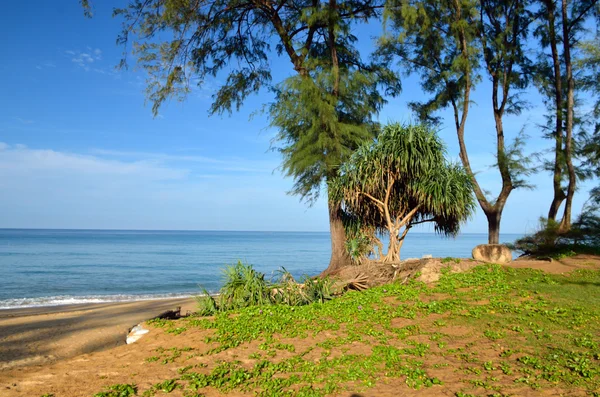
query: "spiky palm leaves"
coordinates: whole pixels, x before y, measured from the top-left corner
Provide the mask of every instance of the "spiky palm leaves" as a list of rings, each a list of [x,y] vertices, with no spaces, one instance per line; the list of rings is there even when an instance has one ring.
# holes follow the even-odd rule
[[[204,289],[203,294],[197,298],[198,306],[198,314],[202,316],[212,315],[220,311],[229,310],[259,305],[280,304],[295,306],[305,305],[315,302],[323,302],[332,298],[332,281],[327,278],[312,279],[307,276],[303,276],[300,282],[296,281],[291,274],[284,269],[280,270],[280,278],[274,282],[267,281],[264,274],[257,271],[250,265],[246,265],[239,261],[233,265],[226,266],[223,272],[224,283],[218,296],[212,296]]]
[[[423,125],[411,125],[391,124],[386,126],[376,140],[360,147],[342,167],[340,177],[330,183],[330,188],[337,198],[343,201],[344,208],[349,214],[348,219],[360,220],[362,230],[390,233],[390,244],[384,261],[392,262],[400,260],[400,248],[408,230],[418,223],[433,222],[436,232],[448,235],[455,235],[459,230],[460,224],[467,219],[475,208],[475,203],[472,192],[472,182],[460,166],[446,161],[444,145],[435,132]]]

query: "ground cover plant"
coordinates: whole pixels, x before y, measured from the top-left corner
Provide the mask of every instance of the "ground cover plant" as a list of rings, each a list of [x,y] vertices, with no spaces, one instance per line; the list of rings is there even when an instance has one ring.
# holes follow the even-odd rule
[[[223,394],[269,396],[374,395],[428,388],[431,394],[466,396],[551,395],[600,396],[600,301],[600,271],[583,269],[567,275],[550,275],[537,270],[504,268],[497,265],[483,265],[465,274],[445,272],[435,286],[414,281],[404,284],[389,284],[361,292],[351,291],[336,299],[304,306],[261,305],[220,312],[210,317],[193,316],[178,320],[159,320],[152,323],[158,332],[172,333],[164,341],[169,344],[155,351],[144,364],[143,372],[153,372],[164,375],[161,381],[146,385],[140,380],[137,393],[148,396],[166,394],[192,396]]]

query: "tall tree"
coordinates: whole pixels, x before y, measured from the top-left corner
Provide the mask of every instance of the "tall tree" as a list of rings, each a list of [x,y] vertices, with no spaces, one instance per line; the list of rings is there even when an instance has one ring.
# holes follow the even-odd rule
[[[269,109],[272,125],[279,129],[278,141],[284,157],[283,170],[296,181],[293,191],[308,199],[316,197],[323,183],[336,175],[338,166],[362,140],[371,138],[374,131],[371,119],[384,101],[376,87],[378,83],[388,85],[390,95],[399,92],[399,79],[377,65],[365,63],[354,46],[357,39],[352,33],[352,26],[380,16],[384,0],[330,0],[323,2],[316,0],[190,0],[130,0],[128,7],[115,10],[115,15],[124,19],[124,28],[117,41],[125,45],[132,40],[135,57],[149,76],[147,94],[156,113],[163,102],[172,97],[184,98],[190,91],[190,81],[195,80],[201,86],[208,77],[226,74],[225,82],[214,95],[210,113],[230,112],[240,107],[248,96],[266,88],[276,90],[276,100]],[[339,204],[328,199],[332,245],[332,254],[329,269],[345,265],[349,260],[344,246],[345,236],[339,213]],[[277,55],[286,58],[296,74],[283,82],[273,83],[270,59]],[[83,0],[84,10],[90,11],[89,1]]]
[[[488,220],[490,243],[499,243],[500,222],[504,207],[511,192],[515,189],[529,186],[523,177],[531,173],[527,166],[528,160],[521,154],[524,141],[522,133],[515,139],[512,145],[505,144],[504,117],[508,114],[521,114],[524,104],[519,98],[520,91],[528,86],[528,76],[529,60],[525,55],[524,43],[527,39],[529,27],[533,19],[528,7],[528,0],[512,0],[499,2],[494,0],[480,0],[478,6],[480,10],[480,20],[479,37],[481,41],[484,65],[492,85],[491,100],[496,132],[496,164],[501,176],[502,186],[498,196],[492,200],[484,198],[478,200]]]
[[[593,15],[599,0],[580,0],[572,1],[540,0],[538,14],[540,23],[535,32],[542,46],[542,56],[538,57],[536,81],[540,91],[544,95],[550,114],[550,127],[547,136],[554,141],[554,159],[550,166],[553,176],[553,198],[548,213],[548,220],[556,222],[560,208],[564,204],[563,213],[559,223],[559,230],[566,233],[571,226],[573,196],[576,190],[577,180],[586,173],[579,169],[574,161],[577,155],[577,143],[574,129],[578,123],[576,111],[576,96],[579,89],[576,84],[577,76],[573,69],[578,60],[574,56],[578,45],[586,33],[585,25]],[[562,185],[566,180],[567,186]]]
[[[505,143],[503,120],[504,114],[517,113],[521,110],[517,92],[527,84],[520,69],[526,60],[521,46],[530,21],[525,10],[525,0],[514,0],[503,2],[483,0],[454,0],[441,2],[434,0],[422,0],[416,1],[392,0],[387,3],[387,14],[391,24],[391,34],[386,35],[382,41],[380,53],[388,62],[397,56],[407,72],[420,74],[423,89],[432,95],[431,99],[423,103],[413,103],[412,106],[421,119],[436,123],[440,121],[433,113],[449,106],[454,113],[454,123],[458,139],[461,160],[466,171],[473,181],[473,188],[478,202],[488,220],[488,243],[499,244],[501,214],[512,190],[526,185],[522,175],[527,173],[521,154],[523,139],[521,135],[510,146]],[[502,188],[497,198],[489,199],[478,182],[470,161],[465,141],[466,124],[471,103],[471,92],[482,77],[482,73],[487,73],[492,83],[492,107],[496,130],[496,164],[502,179]]]
[[[409,125],[391,124],[384,127],[382,132],[374,142],[361,146],[342,167],[340,177],[336,178],[331,187],[333,192],[343,203],[344,209],[349,215],[348,219],[358,222],[362,232],[379,248],[382,244],[376,236],[376,232],[389,234],[389,246],[386,254],[376,259],[386,263],[396,263],[400,261],[400,251],[406,236],[410,229],[415,225],[429,222],[434,225],[436,231],[446,235],[456,235],[462,222],[468,219],[475,207],[471,179],[461,166],[449,163],[445,160],[445,147],[435,132],[424,125]]]

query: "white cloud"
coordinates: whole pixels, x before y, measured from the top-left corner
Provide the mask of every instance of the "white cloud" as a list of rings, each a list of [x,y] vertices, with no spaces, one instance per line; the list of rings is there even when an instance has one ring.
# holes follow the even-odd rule
[[[18,117],[14,118],[21,123],[24,124],[33,124],[35,121],[29,119],[25,119]]]
[[[97,67],[92,67],[90,66],[98,61],[102,60],[102,52],[99,48],[93,49],[91,47],[87,47],[87,52],[76,50],[71,50],[65,51],[66,54],[71,56],[71,61],[81,68],[86,71],[93,71],[99,73],[105,74],[105,71]]]
[[[147,161],[134,161],[128,162],[105,159],[93,156],[89,156],[46,149],[32,149],[20,144],[10,146],[4,143],[0,155],[0,171],[6,179],[11,176],[34,173],[41,178],[45,176],[82,176],[133,177],[148,180],[177,180],[185,178],[190,172],[185,169],[178,169],[166,167]]]
[[[271,173],[278,167],[277,163],[267,160],[252,160],[238,157],[216,158],[197,155],[184,155],[147,152],[95,149],[90,152],[95,155],[106,157],[122,159],[135,159],[163,163],[192,163],[203,164],[203,170],[219,173],[240,174],[260,174]],[[209,175],[210,178],[215,175]]]
[[[133,158],[140,158],[148,160],[173,161],[203,163],[210,163],[223,164],[227,163],[226,161],[204,156],[190,155],[173,155],[162,153],[158,153],[134,151],[107,150],[105,149],[93,149],[91,153],[103,156]]]
[[[277,186],[282,182],[280,178],[248,173],[222,174],[222,165],[206,164],[196,168],[188,167],[189,164],[167,165],[155,156],[136,158],[115,158],[100,154],[88,155],[50,149],[39,149],[3,143],[0,147],[0,205],[0,227],[67,228],[177,229],[286,230],[292,225],[295,230],[327,230],[326,205],[309,210],[295,198],[286,195],[286,187]],[[198,156],[182,156],[187,159],[204,160]],[[216,167],[216,172],[207,172],[206,167]],[[282,215],[289,222],[281,223]]]

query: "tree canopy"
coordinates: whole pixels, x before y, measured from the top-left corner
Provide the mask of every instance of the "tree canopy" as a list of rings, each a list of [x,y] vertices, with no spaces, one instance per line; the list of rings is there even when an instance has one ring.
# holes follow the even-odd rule
[[[436,112],[449,107],[453,113],[462,164],[472,180],[476,197],[488,220],[489,244],[499,244],[500,221],[505,204],[513,189],[527,186],[523,176],[528,174],[527,160],[522,154],[523,136],[519,135],[512,144],[506,144],[503,118],[505,114],[519,113],[523,106],[517,94],[527,85],[528,79],[524,70],[527,63],[522,44],[526,37],[531,18],[527,9],[528,2],[524,0],[513,0],[502,2],[476,0],[440,2],[433,0],[422,0],[411,2],[400,0],[391,0],[386,3],[386,14],[389,21],[389,29],[381,39],[379,55],[390,62],[397,58],[405,71],[420,75],[422,89],[431,97],[423,102],[411,102],[412,108],[421,120],[435,125],[441,122]],[[501,192],[495,197],[488,197],[484,188],[480,185],[472,168],[465,140],[466,125],[471,104],[471,93],[486,74],[491,82],[492,88],[491,102],[496,132],[495,151],[496,165],[502,180]]]
[[[187,1],[177,0],[130,0],[126,7],[115,10],[114,14],[123,19],[123,30],[117,41],[125,46],[132,42],[133,52],[138,63],[148,74],[147,93],[155,114],[163,102],[171,97],[184,98],[195,84],[202,86],[208,78],[224,77],[224,82],[214,94],[210,113],[231,112],[240,108],[248,96],[265,89],[274,91],[276,100],[267,108],[271,126],[279,130],[273,146],[283,154],[282,170],[296,182],[291,192],[310,200],[317,197],[324,182],[335,176],[340,165],[361,142],[371,139],[377,128],[372,119],[384,102],[384,94],[394,95],[400,91],[400,79],[381,63],[366,62],[355,46],[358,39],[353,33],[354,26],[380,16],[384,6],[384,0],[280,0],[276,1],[234,0]],[[330,227],[332,239],[332,258],[329,266],[342,266],[346,259],[345,251],[339,248],[345,239],[338,214],[339,204],[329,200]],[[295,74],[282,81],[273,81],[273,58],[277,56],[287,59]],[[83,0],[84,8],[89,12],[89,2]]]
[[[403,125],[395,123],[386,126],[373,142],[362,145],[341,168],[339,177],[330,184],[336,198],[341,199],[349,221],[359,219],[361,230],[377,243],[374,233],[388,233],[390,238],[388,253],[382,258],[384,262],[395,262],[400,260],[400,250],[405,237],[410,229],[415,225],[428,222],[433,223],[436,232],[446,235],[457,235],[461,223],[468,219],[475,207],[471,179],[460,165],[449,163],[445,158],[445,147],[436,133],[425,125]]]

